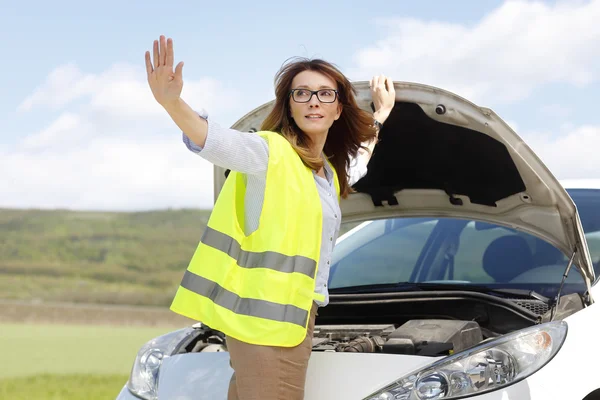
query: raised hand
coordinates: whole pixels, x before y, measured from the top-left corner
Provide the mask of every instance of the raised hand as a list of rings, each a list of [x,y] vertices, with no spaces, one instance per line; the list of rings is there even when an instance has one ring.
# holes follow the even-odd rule
[[[166,39],[162,34],[159,39],[154,41],[153,46],[153,64],[151,61],[150,52],[146,50],[145,58],[148,82],[155,99],[160,104],[165,107],[178,101],[180,97],[183,85],[182,70],[184,62],[179,62],[174,71],[173,68],[174,59],[173,42],[171,38]]]
[[[370,84],[371,94],[375,109],[375,111],[381,113],[387,117],[393,108],[395,103],[395,90],[393,82],[389,77],[382,75],[378,76],[374,76],[371,80]]]

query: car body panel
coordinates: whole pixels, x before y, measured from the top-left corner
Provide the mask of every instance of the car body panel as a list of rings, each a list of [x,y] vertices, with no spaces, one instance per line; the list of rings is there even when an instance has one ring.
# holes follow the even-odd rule
[[[600,331],[600,308],[596,303],[564,319],[568,325],[568,331],[564,344],[553,359],[539,371],[526,379],[530,397],[523,397],[534,399],[570,399],[581,400],[588,394],[600,388],[600,379],[598,379],[598,359],[600,352],[596,343],[596,332]],[[592,289],[592,296],[600,296],[600,287],[596,284]]]
[[[178,355],[167,358],[161,367],[158,388],[159,399],[166,398],[171,399],[196,399],[200,398],[213,399],[226,399],[230,379],[233,371],[229,365],[229,352],[209,352]]]
[[[407,356],[402,357],[386,354],[370,354],[319,352],[314,352],[309,361],[305,398],[316,400],[338,398],[362,398],[401,375],[429,364],[435,359],[429,357]],[[173,356],[165,360],[161,368],[159,384],[159,398],[190,399],[197,399],[200,392],[205,399],[225,399],[230,379],[233,372],[229,365],[229,355],[225,352],[217,353],[198,353]],[[374,366],[369,374],[364,373],[364,365]]]
[[[116,400],[140,400],[140,398],[132,394],[129,390],[126,385],[124,385],[119,393],[116,398]]]
[[[475,400],[535,400],[559,398],[572,399],[583,399],[587,394],[600,387],[597,377],[597,358],[580,356],[591,352],[590,329],[600,330],[600,308],[595,304],[565,319],[570,326],[564,345],[554,358],[539,371],[526,379],[500,390],[470,397]],[[367,354],[316,352],[311,355],[307,375],[305,398],[312,400],[324,400],[337,399],[360,400],[406,374],[424,367],[440,358],[381,354]],[[159,399],[186,400],[209,399],[213,400],[226,399],[229,382],[232,373],[227,352],[176,355],[165,359],[161,368],[159,383]],[[116,400],[128,400],[137,399],[125,387]],[[575,376],[565,374],[566,368],[578,370]],[[594,287],[595,295],[600,296],[598,287]]]

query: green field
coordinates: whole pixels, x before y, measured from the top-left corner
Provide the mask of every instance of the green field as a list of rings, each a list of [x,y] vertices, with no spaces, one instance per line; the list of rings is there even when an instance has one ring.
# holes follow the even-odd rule
[[[0,324],[0,340],[3,358],[0,368],[0,399],[45,399],[62,400],[115,398],[125,383],[138,350],[148,340],[174,329],[171,328],[140,328],[103,326],[21,324]]]
[[[30,377],[13,378],[4,380],[0,379],[0,399],[23,400],[39,399],[50,400],[97,400],[114,399],[121,389],[128,376],[126,375],[90,375],[77,374],[73,375],[45,375]]]
[[[45,301],[92,302],[105,304],[168,305],[199,241],[208,220],[209,211],[188,209],[141,212],[90,212],[59,210],[34,210],[0,209],[0,297],[7,299],[37,299]]]

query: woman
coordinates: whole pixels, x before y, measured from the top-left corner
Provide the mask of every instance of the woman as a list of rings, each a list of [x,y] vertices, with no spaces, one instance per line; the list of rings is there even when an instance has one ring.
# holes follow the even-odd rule
[[[331,253],[340,228],[340,197],[346,197],[351,190],[350,186],[366,173],[366,165],[377,141],[379,130],[394,106],[395,94],[392,80],[384,76],[374,77],[371,82],[371,91],[376,112],[372,115],[358,108],[353,89],[347,78],[332,65],[322,60],[296,60],[283,65],[275,80],[275,105],[257,133],[246,133],[220,127],[203,112],[200,116],[181,99],[183,61],[174,68],[173,41],[162,36],[153,43],[153,63],[147,51],[145,55],[149,86],[157,102],[161,104],[183,133],[183,139],[189,149],[212,163],[231,170],[216,202],[206,229],[175,296],[170,309],[225,333],[233,371],[227,399],[303,399],[305,380],[317,308],[328,303],[327,285]]]

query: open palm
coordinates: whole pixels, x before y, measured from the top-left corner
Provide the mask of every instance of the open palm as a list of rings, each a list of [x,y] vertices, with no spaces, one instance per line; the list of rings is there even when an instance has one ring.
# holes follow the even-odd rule
[[[150,52],[146,50],[145,58],[148,82],[155,99],[163,107],[176,101],[180,98],[183,85],[182,71],[184,62],[179,62],[173,71],[174,58],[173,43],[172,38],[166,39],[162,34],[159,40],[155,40],[153,44],[153,64],[151,61]]]

